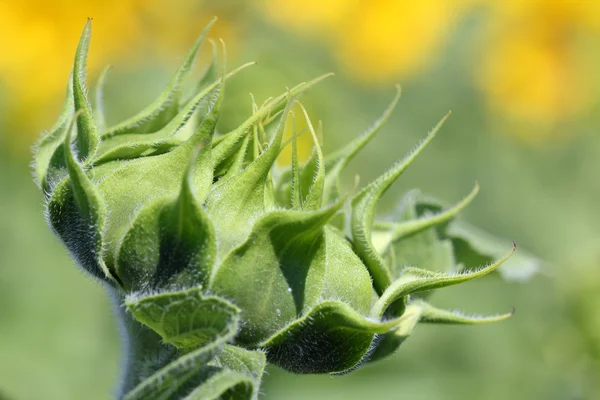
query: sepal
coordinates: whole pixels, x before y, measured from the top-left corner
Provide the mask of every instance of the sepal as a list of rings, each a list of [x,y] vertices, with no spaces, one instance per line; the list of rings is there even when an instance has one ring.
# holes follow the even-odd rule
[[[398,319],[383,321],[365,317],[346,304],[340,301],[328,300],[320,303],[302,317],[294,321],[261,343],[261,347],[266,349],[268,361],[292,372],[299,373],[342,373],[357,366],[369,351],[375,334],[384,334],[402,322]]]
[[[81,113],[77,119],[77,134],[75,142],[78,157],[86,166],[90,165],[95,155],[100,142],[100,136],[96,124],[94,114],[87,96],[87,88],[85,87],[86,67],[91,31],[91,19],[88,19],[83,31],[77,48],[72,76],[73,82],[73,94],[75,111]]]
[[[189,74],[200,47],[210,29],[216,20],[214,17],[204,29],[192,47],[187,54],[178,70],[176,72],[167,86],[157,99],[134,116],[118,124],[107,129],[102,135],[105,138],[110,136],[131,133],[142,133],[158,131],[168,123],[178,111],[183,88],[183,82]]]
[[[390,355],[395,352],[398,348],[412,333],[418,323],[432,323],[445,324],[468,325],[476,325],[502,321],[508,319],[514,314],[514,310],[509,313],[492,316],[469,316],[461,312],[455,311],[449,311],[437,308],[421,300],[411,301],[406,308],[402,316],[401,321],[392,331],[385,334],[377,336],[373,344],[373,349],[369,356],[368,362],[377,361]]]
[[[47,203],[47,216],[50,226],[63,242],[79,265],[96,278],[114,285],[116,282],[114,277],[102,258],[103,248],[103,232],[106,220],[106,207],[95,186],[75,157],[71,148],[71,133],[64,138],[63,146],[68,176],[57,185]],[[67,131],[72,133],[76,119],[81,113],[77,112],[74,117]]]
[[[503,247],[506,247],[507,240],[499,238],[483,230],[463,221],[455,221],[445,230],[445,235],[452,241],[455,252],[455,256],[463,271],[468,271],[477,266],[489,262],[500,255]],[[522,282],[530,279],[535,275],[540,272],[543,261],[524,250],[520,250],[516,255],[501,266],[498,270],[499,274],[506,280],[518,281]]]
[[[182,180],[173,177],[179,176],[190,164],[190,159],[196,158],[195,168],[190,178],[190,186],[198,202],[203,202],[212,183],[212,167],[211,142],[218,119],[220,106],[222,101],[223,81],[217,87],[219,94],[200,125],[190,138],[175,149],[167,153],[151,157],[143,157],[126,161],[114,161],[97,166],[92,171],[98,183],[98,189],[112,213],[105,230],[107,241],[118,247],[131,225],[130,221],[139,211],[152,202],[175,197],[180,190]],[[114,264],[117,248],[105,251],[106,263]]]
[[[366,146],[389,118],[394,110],[401,96],[401,89],[398,84],[396,94],[392,101],[378,120],[376,120],[370,128],[360,136],[342,148],[335,152],[325,158],[325,166],[326,174],[324,188],[324,201],[327,203],[336,200],[340,195],[340,183],[339,179],[342,172],[350,161],[355,157],[358,152]]]
[[[215,262],[217,247],[213,224],[196,198],[193,182],[194,170],[198,154],[203,149],[198,149],[190,160],[183,177],[180,192],[176,199],[160,199],[146,205],[136,216],[131,227],[124,237],[118,252],[116,267],[117,273],[125,289],[132,291],[164,289],[174,287],[191,287],[207,284]]]
[[[62,111],[55,125],[45,134],[40,139],[35,147],[34,175],[36,182],[42,190],[48,199],[55,185],[68,175],[65,159],[64,148],[65,137],[67,136],[70,122],[73,118],[74,110],[73,87],[73,80],[70,75]]]
[[[312,212],[282,211],[273,211],[266,214],[255,223],[246,241],[226,256],[214,275],[211,286],[213,292],[230,300],[241,307],[243,324],[239,335],[236,340],[246,345],[255,345],[266,338],[316,304],[321,295],[325,268],[323,260],[325,256],[322,246],[324,227],[341,206],[340,202],[327,208]]]
[[[219,243],[219,260],[235,246],[242,242],[250,230],[252,221],[265,213],[265,188],[272,167],[280,151],[284,129],[285,117],[280,122],[274,137],[269,146],[258,158],[237,174],[216,183],[212,188],[206,204],[207,211],[211,218],[219,221],[217,228],[217,235]],[[289,104],[285,112],[289,112]],[[213,154],[217,149],[213,148]]]
[[[380,198],[391,185],[408,167],[433,139],[449,115],[443,118],[422,142],[408,155],[387,172],[364,188],[352,200],[351,231],[356,253],[365,261],[373,279],[373,285],[378,294],[382,294],[385,289],[391,284],[392,278],[391,272],[386,262],[376,250],[372,242],[372,226],[376,207]]]
[[[457,272],[459,268],[455,260],[454,251],[451,240],[440,234],[457,215],[461,211],[472,201],[479,191],[477,182],[472,191],[462,200],[452,207],[436,210],[422,210],[418,201],[423,197],[416,190],[408,193],[402,202],[399,214],[395,218],[399,222],[375,222],[372,234],[372,241],[376,250],[388,263],[393,279],[398,278],[402,270],[408,266],[418,266],[432,271]]]
[[[382,317],[385,313],[388,307],[398,300],[404,298],[412,294],[441,288],[465,282],[484,276],[494,271],[504,262],[510,258],[516,249],[516,244],[513,243],[512,249],[502,258],[487,266],[469,272],[450,274],[434,272],[428,270],[410,267],[405,268],[401,276],[388,287],[376,302],[372,311],[372,315],[376,317]]]

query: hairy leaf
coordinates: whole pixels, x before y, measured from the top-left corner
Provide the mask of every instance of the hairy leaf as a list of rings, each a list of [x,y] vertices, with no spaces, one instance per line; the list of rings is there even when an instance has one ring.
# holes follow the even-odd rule
[[[136,319],[149,327],[160,335],[166,343],[170,343],[178,348],[187,349],[203,346],[237,331],[239,309],[227,301],[216,296],[207,296],[202,294],[202,288],[199,286],[185,290],[161,293],[142,296],[135,294],[127,297],[125,303],[128,309]]]
[[[389,268],[383,258],[377,252],[372,243],[371,232],[376,206],[380,198],[391,185],[408,167],[432,140],[448,116],[447,114],[420,144],[407,156],[382,176],[368,185],[352,199],[352,209],[351,230],[356,252],[363,260],[369,269],[372,277],[375,290],[380,294],[391,284],[392,277]]]
[[[206,26],[184,59],[181,65],[167,86],[157,99],[141,111],[134,116],[110,128],[101,135],[104,137],[136,132],[138,133],[153,132],[158,130],[165,126],[172,117],[177,113],[179,106],[179,102],[183,88],[182,84],[186,77],[188,76],[200,47],[212,25],[216,21],[216,17]]]

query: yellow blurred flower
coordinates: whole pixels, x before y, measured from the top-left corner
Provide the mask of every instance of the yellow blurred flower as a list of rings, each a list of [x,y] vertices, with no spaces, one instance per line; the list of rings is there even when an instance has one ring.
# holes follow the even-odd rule
[[[316,0],[264,0],[266,14],[277,23],[287,28],[292,28],[326,43],[346,71],[358,80],[369,83],[390,83],[419,73],[434,60],[455,25],[473,11],[485,11],[476,14],[484,18],[481,35],[477,40],[479,60],[474,60],[472,74],[485,97],[491,114],[498,120],[513,124],[511,131],[529,138],[549,134],[560,122],[583,115],[598,99],[599,90],[590,80],[598,66],[591,56],[598,49],[598,34],[600,30],[600,2],[589,0],[430,0],[417,1],[377,0],[320,1]]]
[[[266,0],[265,5],[267,14],[276,22],[283,26],[295,28],[308,35],[317,35],[330,45],[335,56],[352,76],[363,81],[373,83],[387,82],[416,73],[429,62],[443,43],[448,31],[462,15],[467,6],[475,0],[433,0],[414,2],[391,0],[335,0],[331,1],[305,0],[290,0],[286,1]]]
[[[535,0],[525,1],[510,0],[501,2],[492,2],[489,15],[490,19],[484,41],[485,50],[482,54],[482,65],[478,72],[478,83],[483,90],[492,111],[509,123],[514,125],[513,130],[522,137],[533,139],[552,133],[556,124],[583,114],[597,101],[598,89],[594,84],[593,63],[588,54],[597,51],[600,22],[600,3],[594,1],[576,0]]]
[[[138,28],[136,21],[130,18],[141,4],[142,0],[132,1],[106,0],[102,2],[87,3],[64,0],[60,1],[27,0],[21,1],[0,0],[0,36],[4,38],[0,45],[0,72],[3,88],[2,92],[3,102],[2,116],[7,119],[4,124],[9,131],[4,133],[9,144],[23,148],[38,134],[37,130],[52,123],[65,90],[74,52],[80,32],[87,17],[94,17],[98,22],[94,28],[94,38],[89,63],[93,68],[101,60],[106,60],[109,52],[119,52],[126,49]]]
[[[177,56],[164,58],[177,64],[185,47],[189,46],[207,21],[215,15],[216,10],[206,10],[201,1],[167,0],[92,0],[86,1],[64,0],[0,0],[0,54],[0,95],[3,142],[16,152],[26,152],[41,129],[47,128],[53,123],[62,101],[80,32],[88,17],[94,18],[93,36],[88,64],[92,77],[107,63],[135,62],[145,42],[146,36],[152,36],[148,42],[159,43],[151,50]],[[222,19],[215,28],[213,35],[227,39],[231,37],[232,26]]]

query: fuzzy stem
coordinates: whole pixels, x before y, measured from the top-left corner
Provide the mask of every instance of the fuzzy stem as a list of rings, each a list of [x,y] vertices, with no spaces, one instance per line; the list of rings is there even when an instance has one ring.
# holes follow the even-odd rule
[[[122,359],[120,375],[115,392],[115,399],[123,399],[127,393],[137,386],[142,380],[152,374],[172,360],[176,353],[175,348],[163,343],[160,336],[134,319],[128,311],[123,307],[124,295],[112,287],[108,287],[109,296],[113,302],[121,336]]]

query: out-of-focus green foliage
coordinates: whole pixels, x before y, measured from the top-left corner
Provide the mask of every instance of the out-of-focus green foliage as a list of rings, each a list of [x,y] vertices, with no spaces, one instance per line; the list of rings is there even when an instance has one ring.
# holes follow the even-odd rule
[[[529,145],[514,139],[498,125],[492,125],[481,98],[467,76],[473,64],[473,20],[460,25],[426,71],[402,83],[404,94],[396,112],[378,139],[349,165],[351,171],[341,178],[350,186],[355,172],[366,183],[386,169],[389,162],[404,154],[437,117],[452,108],[453,116],[430,148],[383,201],[390,214],[398,205],[390,201],[410,187],[419,186],[423,192],[442,198],[459,199],[468,189],[463,183],[477,180],[483,184],[478,199],[464,212],[464,219],[509,238],[548,261],[541,276],[524,285],[484,280],[436,295],[434,301],[483,315],[512,303],[518,313],[504,325],[464,328],[443,327],[443,336],[435,326],[421,326],[417,335],[405,342],[401,353],[345,377],[295,377],[273,368],[267,376],[263,390],[267,398],[366,398],[376,387],[382,399],[398,399],[398,390],[414,399],[505,399],[532,399],[597,398],[600,394],[596,383],[599,371],[597,310],[600,262],[597,247],[600,240],[600,211],[597,206],[600,195],[600,113],[564,127],[565,137]],[[41,220],[41,199],[30,180],[26,158],[10,153],[5,145],[8,136],[22,133],[0,129],[0,348],[0,393],[9,399],[103,399],[114,386],[119,362],[119,340],[111,306],[100,289],[72,267],[72,263]],[[251,111],[249,91],[260,100],[286,86],[338,68],[326,50],[272,27],[249,14],[244,15],[244,44],[231,62],[257,60],[262,68],[250,69],[231,82],[229,93],[237,93],[224,104],[224,114],[241,107],[248,111],[221,123],[221,131],[235,126]],[[325,150],[337,148],[367,128],[383,107],[391,88],[374,89],[356,85],[343,74],[317,88],[303,100],[324,122],[323,133]],[[131,73],[115,65],[104,94],[114,102],[107,112],[111,123],[137,111],[168,81],[168,74],[157,67]],[[130,89],[125,96],[117,97],[125,83]],[[0,92],[0,106],[12,101]],[[268,77],[273,87],[256,84]]]

